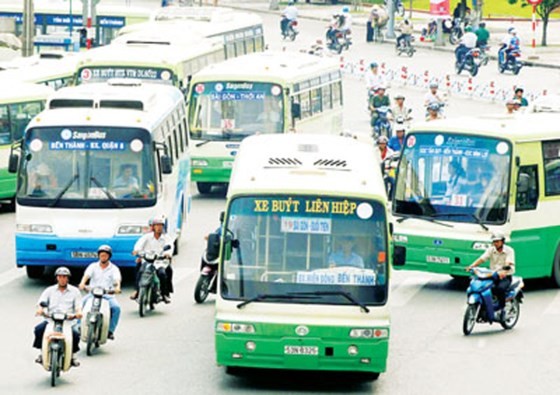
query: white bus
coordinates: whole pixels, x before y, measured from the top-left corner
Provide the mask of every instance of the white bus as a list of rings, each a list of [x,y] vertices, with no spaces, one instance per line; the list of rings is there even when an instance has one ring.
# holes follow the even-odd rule
[[[236,159],[228,192],[222,235],[209,235],[208,252],[219,253],[220,277],[216,303],[215,343],[217,362],[230,370],[240,367],[279,369],[330,370],[365,373],[373,380],[386,370],[390,329],[388,302],[390,251],[389,223],[386,207],[387,201],[379,165],[370,144],[339,136],[299,135],[253,135],[244,140]]]
[[[8,200],[12,206],[16,191],[16,175],[8,173],[8,166],[10,151],[12,144],[22,138],[26,126],[33,117],[44,109],[47,96],[52,93],[52,89],[42,86],[27,83],[7,82],[0,82],[1,89],[0,92],[0,200]]]
[[[190,207],[189,170],[184,100],[180,91],[173,87],[135,82],[111,81],[111,83],[61,89],[49,101],[49,108],[34,118],[27,128],[21,147],[18,180],[16,223],[16,262],[18,267],[26,266],[29,278],[41,276],[45,265],[84,266],[97,256],[96,249],[101,244],[110,244],[114,251],[112,260],[121,267],[134,266],[134,258],[131,254],[134,243],[147,229],[149,218],[164,215],[167,220],[167,230],[177,244]]]
[[[188,119],[190,137],[193,142],[191,146],[192,165],[192,179],[197,182],[199,192],[208,193],[213,185],[227,183],[230,176],[232,163],[240,142],[244,137],[257,133],[285,133],[289,132],[306,133],[339,134],[342,129],[342,80],[338,63],[333,60],[300,53],[266,52],[252,54],[209,66],[193,76],[188,97],[189,110]]]
[[[191,44],[171,45],[154,47],[153,45],[143,43],[124,45],[110,45],[89,51],[77,65],[76,85],[87,83],[103,82],[113,78],[126,78],[137,79],[148,82],[172,85],[186,92],[190,78],[193,74],[208,65],[223,60],[224,56],[220,39],[204,39],[192,37]]]
[[[119,32],[119,37],[115,38],[114,43],[145,42],[166,44],[171,43],[180,43],[192,36],[217,37],[223,41],[225,58],[230,58],[253,52],[261,52],[265,49],[262,18],[254,13],[236,11],[227,8],[213,7],[165,7],[155,13],[151,22],[142,23],[125,27]]]

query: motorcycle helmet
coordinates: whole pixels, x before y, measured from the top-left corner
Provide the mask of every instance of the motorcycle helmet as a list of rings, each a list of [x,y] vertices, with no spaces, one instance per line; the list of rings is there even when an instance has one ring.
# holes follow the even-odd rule
[[[436,88],[436,89],[438,88],[438,84],[436,82],[432,82],[429,84],[429,88],[431,89]]]
[[[439,111],[440,107],[439,103],[433,102],[429,104],[427,108],[429,110],[435,111]]]
[[[403,99],[404,101],[405,97],[404,95],[399,93],[400,94],[397,94],[394,96],[395,100],[402,99]]]
[[[400,131],[406,132],[406,125],[404,123],[400,122],[396,122],[394,128],[395,132],[399,132]]]
[[[500,241],[500,240],[505,242],[505,235],[501,232],[494,232],[491,236],[491,240],[492,242],[496,241]]]
[[[524,92],[524,90],[523,86],[519,85],[518,85],[516,86],[515,87],[514,92],[517,93],[519,91]]]
[[[370,63],[370,68],[373,68],[378,67],[378,63],[377,63],[374,61]]]
[[[55,276],[55,277],[60,275],[63,276],[71,277],[71,273],[69,269],[66,267],[62,266],[58,268],[57,268],[54,274]]]
[[[485,22],[480,22],[479,25],[480,28],[485,28],[486,24]]]
[[[348,6],[344,6],[342,9],[342,12],[345,13],[349,13],[350,10]]]
[[[388,139],[386,136],[382,135],[380,136],[379,136],[377,140],[377,144],[381,144],[382,143],[387,144],[389,140]]]
[[[105,252],[109,254],[109,258],[113,257],[112,256],[112,248],[108,245],[104,244],[104,245],[99,246],[97,251],[98,257],[101,252]]]
[[[386,86],[384,85],[379,85],[378,87],[377,85],[376,91],[380,91],[381,90],[385,91],[386,90]]]
[[[508,29],[508,33],[511,34],[517,34],[517,31],[515,27],[511,27]]]
[[[156,217],[151,219],[151,225],[164,225],[165,223],[164,219],[160,217]]]
[[[465,27],[465,32],[472,32],[473,30],[471,26],[470,25]]]

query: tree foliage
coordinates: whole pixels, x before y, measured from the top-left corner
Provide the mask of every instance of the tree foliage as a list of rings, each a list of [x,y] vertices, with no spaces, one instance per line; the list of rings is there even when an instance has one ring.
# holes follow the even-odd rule
[[[541,45],[546,46],[547,44],[547,28],[551,12],[560,7],[560,0],[543,0],[536,8],[536,12],[538,16],[542,19],[543,23],[543,34],[542,38]],[[519,4],[523,7],[532,6],[525,0],[506,0],[511,4]]]

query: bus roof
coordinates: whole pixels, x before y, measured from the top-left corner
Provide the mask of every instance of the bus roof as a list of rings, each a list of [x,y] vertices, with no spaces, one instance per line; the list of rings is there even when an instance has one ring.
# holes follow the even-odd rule
[[[150,9],[145,7],[131,6],[112,4],[107,4],[101,2],[96,6],[97,16],[106,16],[139,17],[147,20],[153,13]],[[33,8],[35,14],[49,14],[68,15],[69,7],[67,0],[34,0]],[[0,12],[23,12],[24,5],[25,1],[15,1],[13,2],[4,2],[0,6]],[[76,16],[82,16],[82,7],[78,2],[71,13]]]
[[[38,57],[33,61],[26,63],[22,63],[21,67],[11,68],[0,71],[0,80],[18,81],[36,83],[40,83],[58,78],[66,77],[70,77],[74,75],[80,57],[77,55],[75,56],[66,56],[59,58]]]
[[[112,79],[104,83],[95,83],[63,88],[49,96],[47,106],[48,109],[62,108],[77,108],[81,107],[98,108],[109,108],[132,109],[147,111],[166,105],[173,106],[178,102],[182,102],[183,94],[178,88],[172,86],[156,84],[145,84],[140,81],[132,79]]]
[[[156,51],[148,44],[109,45],[104,47],[97,48],[88,52],[78,64],[78,68],[93,66],[113,65],[118,66],[143,65],[149,65],[155,67],[166,67],[166,65],[173,65],[213,50],[221,50],[223,45],[219,39],[202,39],[198,38],[195,45],[171,45],[158,47]]]
[[[324,135],[288,134],[276,135],[264,134],[251,136],[244,139],[235,160],[228,191],[229,197],[239,194],[266,193],[272,194],[289,192],[302,193],[313,193],[321,195],[369,196],[387,200],[379,163],[375,157],[373,145],[347,137]]]
[[[469,134],[508,139],[512,141],[537,141],[553,139],[558,139],[560,136],[560,114],[556,113],[521,113],[513,116],[504,114],[496,115],[486,115],[474,117],[469,117],[451,118],[417,124],[412,127],[410,132],[443,132],[455,134]]]
[[[339,72],[339,66],[336,61],[328,58],[322,58],[312,55],[302,53],[284,52],[276,52],[269,51],[260,53],[254,53],[230,59],[225,61],[207,66],[193,76],[193,81],[225,80],[244,81],[269,81],[272,79],[289,82],[294,82],[324,73],[333,72]]]
[[[0,89],[0,104],[3,104],[27,101],[46,100],[49,95],[53,92],[53,89],[47,86],[15,81],[0,81],[0,85],[2,89]]]

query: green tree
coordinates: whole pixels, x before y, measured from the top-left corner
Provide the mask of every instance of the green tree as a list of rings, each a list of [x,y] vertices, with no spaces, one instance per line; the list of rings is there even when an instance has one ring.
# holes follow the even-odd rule
[[[541,42],[541,46],[547,46],[547,31],[550,15],[555,9],[560,7],[560,0],[544,0],[536,7],[536,12],[541,19],[543,24],[543,30]],[[522,7],[530,6],[526,0],[506,0],[511,4],[515,4],[520,3]]]

